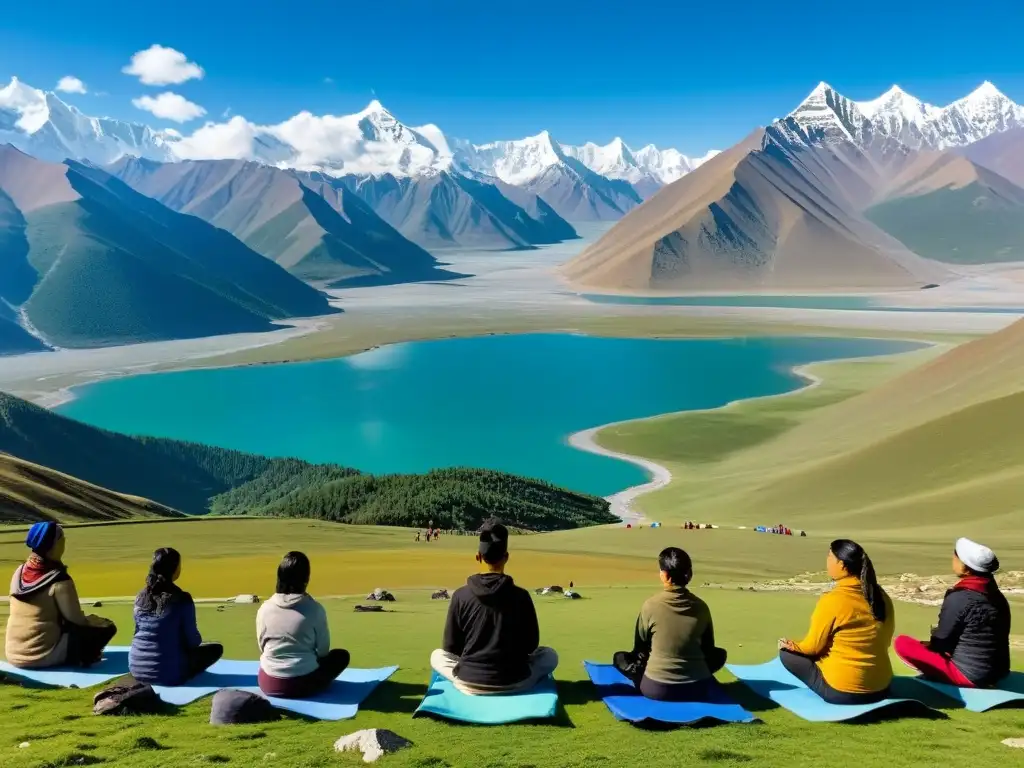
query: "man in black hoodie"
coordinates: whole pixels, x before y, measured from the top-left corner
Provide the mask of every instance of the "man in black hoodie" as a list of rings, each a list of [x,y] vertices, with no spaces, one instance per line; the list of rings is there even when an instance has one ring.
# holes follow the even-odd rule
[[[459,690],[468,694],[500,693],[530,689],[554,671],[559,660],[553,648],[539,647],[539,627],[532,599],[526,590],[515,585],[511,577],[504,573],[508,558],[508,530],[497,521],[488,521],[480,528],[477,560],[484,572],[469,577],[467,584],[454,592],[449,606],[442,647],[431,655],[431,667],[441,675],[454,683]]]

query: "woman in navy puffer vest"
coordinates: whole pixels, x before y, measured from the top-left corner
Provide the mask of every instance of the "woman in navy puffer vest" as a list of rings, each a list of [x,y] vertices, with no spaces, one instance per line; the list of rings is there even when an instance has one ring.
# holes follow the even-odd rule
[[[211,643],[204,644],[197,626],[195,606],[192,597],[174,584],[181,573],[181,555],[171,547],[156,550],[144,588],[137,597],[134,608],[135,632],[129,655],[129,670],[136,681],[158,685],[179,685],[194,677],[217,661],[223,653],[223,645]]]

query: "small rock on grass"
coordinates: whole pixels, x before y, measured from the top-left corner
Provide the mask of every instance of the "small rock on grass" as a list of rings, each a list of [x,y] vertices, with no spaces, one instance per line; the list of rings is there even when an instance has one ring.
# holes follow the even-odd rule
[[[1006,738],[1001,743],[1009,747],[1018,748],[1024,748],[1024,738]]]
[[[363,755],[363,762],[374,762],[382,756],[410,746],[412,742],[387,729],[364,729],[345,736],[336,741],[334,747],[337,752],[354,751],[360,751]]]

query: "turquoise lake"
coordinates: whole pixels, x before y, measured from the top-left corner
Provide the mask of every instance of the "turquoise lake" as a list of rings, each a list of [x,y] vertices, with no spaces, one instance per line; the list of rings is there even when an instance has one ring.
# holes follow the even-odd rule
[[[581,297],[593,303],[604,304],[663,306],[774,308],[845,310],[867,310],[897,312],[964,312],[988,314],[1024,314],[1024,307],[971,306],[943,307],[905,307],[888,305],[873,297],[842,295],[761,295],[754,294],[706,296],[635,296],[592,294],[581,294]]]
[[[315,462],[332,462],[376,473],[407,473],[454,465],[493,468],[542,479],[604,496],[645,481],[646,473],[634,464],[574,449],[565,442],[570,433],[603,424],[683,410],[717,407],[738,399],[782,393],[803,385],[791,368],[814,361],[902,352],[919,346],[908,342],[855,339],[785,338],[674,340],[603,338],[561,333],[455,339],[397,344],[336,360],[142,375],[101,382],[76,389],[77,398],[57,409],[64,415],[119,432],[184,439],[273,456],[292,456]]]

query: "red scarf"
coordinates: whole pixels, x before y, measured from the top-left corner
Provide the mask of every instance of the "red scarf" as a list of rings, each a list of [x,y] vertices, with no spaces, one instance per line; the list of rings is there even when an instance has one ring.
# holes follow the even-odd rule
[[[980,593],[985,594],[995,587],[994,579],[990,577],[969,575],[962,578],[954,585],[953,589],[974,591]]]
[[[49,562],[38,555],[33,553],[27,560],[22,570],[21,579],[24,584],[30,585],[54,570],[62,566],[60,563]]]

